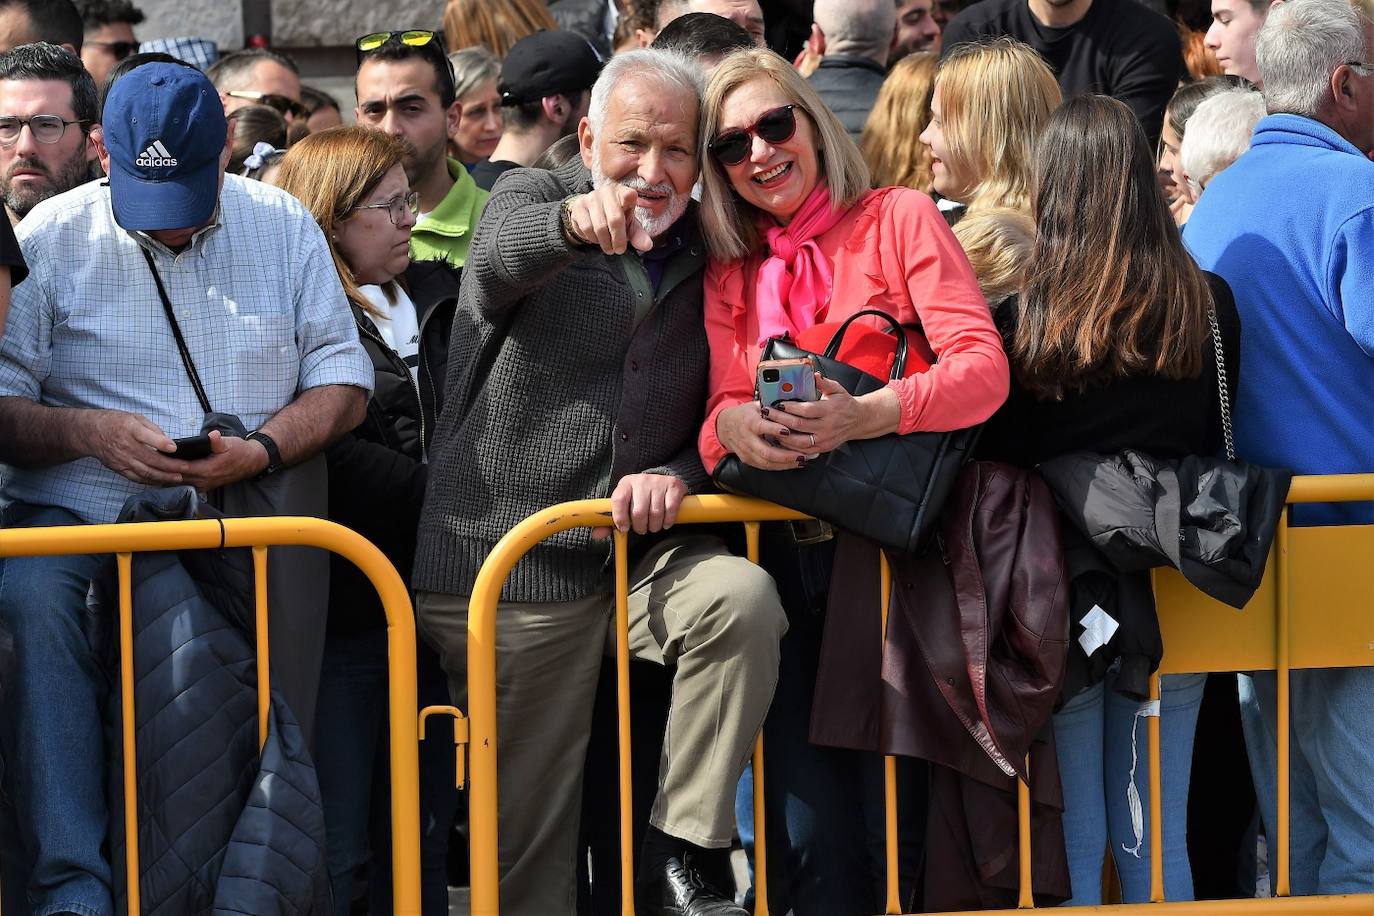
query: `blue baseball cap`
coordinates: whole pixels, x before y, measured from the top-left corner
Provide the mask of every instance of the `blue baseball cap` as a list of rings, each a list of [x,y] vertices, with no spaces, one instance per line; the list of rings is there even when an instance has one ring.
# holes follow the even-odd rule
[[[103,111],[104,140],[110,157],[109,178],[113,211],[117,223],[127,230],[150,231],[191,228],[205,223],[213,213],[218,197],[221,158],[227,137],[227,125],[223,105],[212,83],[199,71],[181,64],[149,63],[129,71],[112,86]]]

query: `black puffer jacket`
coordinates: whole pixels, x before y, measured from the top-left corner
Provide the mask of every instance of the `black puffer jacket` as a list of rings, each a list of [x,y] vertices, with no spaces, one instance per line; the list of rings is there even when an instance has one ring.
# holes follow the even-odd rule
[[[1195,455],[1163,461],[1130,449],[1111,456],[1079,451],[1051,459],[1038,466],[1074,536],[1066,560],[1073,583],[1073,637],[1084,634],[1083,619],[1096,608],[1105,609],[1120,626],[1091,654],[1073,652],[1064,695],[1099,678],[1115,658],[1122,660],[1117,690],[1142,698],[1148,695],[1148,678],[1162,659],[1162,646],[1148,572],[1153,567],[1174,567],[1203,592],[1236,608],[1242,608],[1258,588],[1291,481],[1291,472]]]
[[[273,689],[267,741],[259,759],[252,560],[249,550],[136,553],[132,567],[135,692],[137,737],[141,912],[169,916],[251,914],[328,914],[330,906],[323,813],[315,771],[298,724],[277,690]],[[118,689],[119,647],[113,626],[118,617],[118,577],[113,556],[94,580],[91,621],[101,628],[92,635],[110,678],[111,810],[122,825],[121,695]],[[190,487],[149,491],[131,498],[121,513],[120,522],[216,517]],[[124,830],[112,830],[111,856],[119,911],[125,910]]]
[[[328,448],[330,518],[363,535],[381,549],[407,582],[413,566],[417,524],[427,482],[426,447],[434,422],[436,405],[442,403],[442,384],[454,299],[431,302],[427,310],[417,303],[421,318],[421,360],[418,381],[413,378],[403,359],[385,343],[375,324],[359,307],[353,306],[360,339],[374,364],[375,384],[363,423]],[[385,617],[374,588],[356,565],[332,554],[328,631],[335,636],[383,626]]]

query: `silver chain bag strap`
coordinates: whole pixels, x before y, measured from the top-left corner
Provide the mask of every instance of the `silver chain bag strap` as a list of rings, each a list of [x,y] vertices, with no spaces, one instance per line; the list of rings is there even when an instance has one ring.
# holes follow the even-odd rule
[[[1214,306],[1207,311],[1214,351],[1218,385],[1218,391],[1226,458],[1233,463],[1236,459],[1226,365],[1219,324]]]

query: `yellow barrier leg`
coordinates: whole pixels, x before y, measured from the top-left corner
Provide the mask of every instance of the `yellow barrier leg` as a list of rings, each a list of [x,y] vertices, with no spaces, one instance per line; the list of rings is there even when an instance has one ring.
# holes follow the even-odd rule
[[[1148,768],[1150,795],[1149,815],[1150,819],[1151,882],[1150,899],[1152,903],[1163,902],[1165,898],[1163,876],[1162,831],[1162,766],[1160,752],[1160,718],[1158,713],[1162,694],[1160,673],[1156,671],[1150,678],[1150,699],[1156,706],[1157,714],[1147,717],[1148,752],[1150,756]]]
[[[1031,808],[1030,791],[1027,782],[1018,780],[1017,785],[1019,864],[1019,880],[1018,909],[1034,909],[1031,837]],[[1028,775],[1030,762],[1028,755],[1026,765]]]
[[[1289,525],[1291,509],[1286,507],[1280,517],[1276,535],[1277,639],[1277,666],[1276,671],[1277,693],[1277,861],[1276,896],[1285,897],[1291,894],[1290,875],[1290,745],[1289,739],[1290,688],[1290,588],[1289,565]]]
[[[897,800],[897,778],[895,757],[888,755],[884,757],[885,851],[886,859],[886,914],[900,914],[904,910],[901,903]],[[879,550],[880,574],[880,613],[882,638],[885,642],[890,605],[891,575],[885,554]]]
[[[387,633],[388,640],[390,745],[389,751],[392,779],[391,818],[392,822],[393,916],[421,916],[420,874],[420,806],[418,786],[418,754],[415,627],[413,610],[406,587],[392,569],[385,590],[367,566],[355,560],[378,586],[388,618]],[[380,563],[387,563],[378,551],[377,558]]]
[[[137,805],[137,778],[134,691],[134,671],[131,575],[131,553],[118,553],[117,560],[119,587],[120,639],[121,653],[121,684],[123,708],[122,722],[124,806],[124,823],[126,835],[126,881],[127,913],[141,914],[141,908]]]
[[[629,677],[628,540],[627,534],[617,530],[614,536],[616,592],[616,644],[619,758],[621,886],[623,916],[634,916],[634,876],[632,768]]]
[[[267,740],[268,718],[270,706],[270,659],[267,572],[267,547],[255,546],[252,550],[255,580],[255,611],[258,720],[259,748],[261,752]]]
[[[752,761],[754,828],[754,880],[755,902],[754,916],[769,916],[767,870],[764,753],[763,735],[761,730],[756,740]],[[745,522],[744,526],[746,538],[746,555],[748,560],[757,565],[759,561],[759,548],[760,526],[759,522]]]

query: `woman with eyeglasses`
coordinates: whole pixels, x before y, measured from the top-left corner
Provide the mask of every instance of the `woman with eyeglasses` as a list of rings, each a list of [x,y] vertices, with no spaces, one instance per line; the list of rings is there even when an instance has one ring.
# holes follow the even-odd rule
[[[786,61],[769,51],[751,48],[733,53],[722,62],[708,85],[702,112],[702,228],[711,258],[705,281],[705,315],[711,352],[708,414],[698,442],[705,467],[713,471],[728,453],[757,468],[784,472],[848,441],[925,430],[953,430],[983,422],[1000,406],[1008,390],[1008,369],[1002,345],[968,261],[928,195],[910,188],[870,188],[869,170],[860,152],[831,111]],[[768,525],[762,535],[762,561],[775,577],[791,622],[783,643],[779,681],[765,730],[771,910],[830,916],[879,912],[882,908],[882,762],[875,754],[810,745],[808,728],[835,542],[806,543],[786,525]],[[755,373],[763,342],[785,333],[806,343],[810,329],[832,326],[863,309],[884,310],[906,327],[932,366],[856,399],[831,380],[817,379],[821,400],[770,408],[755,401]],[[909,861],[903,871],[907,902],[917,863]]]
[[[381,131],[346,126],[310,135],[293,146],[282,160],[276,184],[302,201],[325,233],[364,346],[375,367],[375,385],[364,422],[328,449],[330,517],[378,545],[407,582],[413,561],[417,523],[426,484],[425,441],[434,418],[425,414],[419,392],[418,328],[416,310],[398,281],[410,262],[408,247],[417,201],[401,164],[407,148]],[[329,614],[316,724],[316,761],[325,813],[328,862],[337,916],[349,914],[354,874],[370,857],[373,865],[368,885],[372,913],[391,912],[390,888],[387,746],[387,637],[378,595],[357,568],[335,556],[331,568]],[[421,777],[423,914],[446,914],[445,845],[456,801],[452,787],[452,743],[437,758],[422,751]],[[421,661],[421,703],[448,703],[446,686],[432,653]]]

